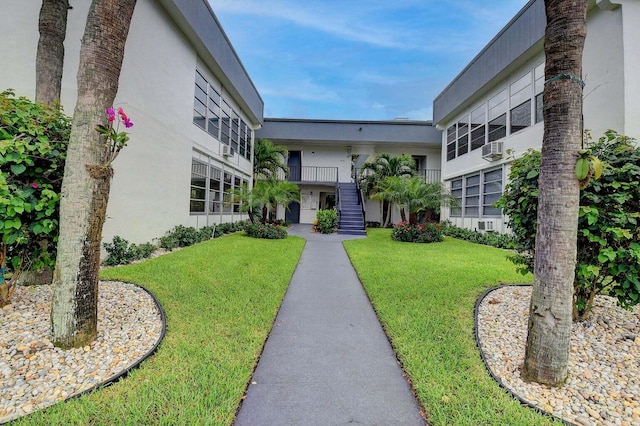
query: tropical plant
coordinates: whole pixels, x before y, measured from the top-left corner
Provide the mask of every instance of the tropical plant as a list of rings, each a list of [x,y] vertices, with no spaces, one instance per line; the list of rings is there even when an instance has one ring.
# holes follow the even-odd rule
[[[637,231],[640,216],[640,149],[634,145],[633,139],[620,135],[613,131],[607,131],[597,142],[588,144],[589,150],[597,155],[605,164],[601,178],[590,182],[581,192],[577,241],[577,263],[575,269],[573,305],[573,320],[583,320],[589,313],[595,296],[600,293],[606,293],[617,298],[621,306],[627,307],[640,303],[640,236]],[[537,226],[538,192],[538,175],[540,168],[540,153],[529,150],[524,156],[515,160],[512,164],[509,183],[499,203],[509,218],[509,225],[512,229],[517,253],[510,258],[524,274],[534,270],[534,245]],[[587,132],[586,141],[591,140]]]
[[[444,225],[437,223],[414,224],[406,222],[401,222],[394,227],[391,236],[393,240],[401,242],[426,243],[441,242],[445,239],[442,230]]]
[[[288,151],[286,147],[272,144],[274,143],[267,139],[257,139],[254,148],[254,156],[253,173],[255,179],[277,179],[279,172],[283,172],[285,176],[289,173],[286,162]]]
[[[23,97],[15,98],[11,91],[0,92],[0,288],[0,307],[8,303],[22,272],[54,267],[58,235],[59,197],[70,129],[69,119],[57,108],[34,103]]]
[[[332,209],[322,209],[318,211],[316,216],[317,220],[316,229],[323,234],[328,234],[333,233],[337,229],[338,223],[338,219],[337,212]]]
[[[370,198],[377,192],[377,186],[379,182],[388,177],[394,176],[399,177],[407,177],[415,175],[415,162],[411,156],[404,154],[398,156],[394,156],[387,153],[379,153],[373,159],[362,164],[360,171],[360,184],[365,195]],[[393,206],[393,202],[388,202],[386,216],[383,226],[386,227],[391,220],[391,214]],[[378,198],[380,201],[380,206],[381,218],[383,215],[384,199]]]
[[[224,202],[231,204],[239,202],[241,211],[248,213],[251,222],[255,223],[257,220],[258,211],[261,210],[261,222],[265,223],[270,220],[275,222],[275,213],[278,205],[282,205],[287,209],[290,202],[300,202],[300,193],[297,185],[291,182],[268,179],[270,180],[257,180],[254,185],[253,189],[249,190],[247,184],[232,191]]]
[[[400,206],[401,222],[407,222],[407,211],[409,214],[409,223],[414,224],[418,224],[418,214],[423,212],[427,213],[425,219],[430,220],[432,212],[439,213],[441,205],[453,207],[457,207],[459,202],[447,189],[442,183],[425,183],[423,179],[418,176],[404,177],[390,176],[383,179],[377,185],[374,193],[370,198],[377,199],[381,199]]]
[[[246,235],[253,238],[270,239],[282,239],[286,238],[288,234],[286,228],[282,226],[268,223],[253,223],[247,225],[245,229]]]

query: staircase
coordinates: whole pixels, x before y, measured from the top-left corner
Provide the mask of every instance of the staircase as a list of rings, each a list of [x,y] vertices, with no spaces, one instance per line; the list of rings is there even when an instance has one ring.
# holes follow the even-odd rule
[[[366,235],[362,206],[359,202],[359,191],[355,183],[340,183],[338,187],[338,193],[341,210],[340,211],[340,219],[338,227],[338,234],[359,235]]]

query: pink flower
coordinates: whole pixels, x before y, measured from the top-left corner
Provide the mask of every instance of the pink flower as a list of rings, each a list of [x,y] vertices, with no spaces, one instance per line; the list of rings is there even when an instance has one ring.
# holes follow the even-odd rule
[[[127,117],[128,118],[124,119],[124,124],[126,128],[129,128],[133,126],[133,124],[129,118]]]
[[[36,189],[39,188],[39,184],[38,184],[34,182],[35,183],[31,183],[32,188]]]
[[[118,113],[119,115],[121,120],[126,123],[129,120],[127,116],[122,108],[120,108],[118,109]]]
[[[115,112],[113,108],[107,108],[105,111],[108,116],[108,120],[109,122],[113,122],[115,119]]]

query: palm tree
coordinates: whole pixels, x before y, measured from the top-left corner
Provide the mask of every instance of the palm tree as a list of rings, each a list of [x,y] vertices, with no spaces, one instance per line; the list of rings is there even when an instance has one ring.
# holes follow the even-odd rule
[[[265,178],[266,179],[273,179],[277,178],[280,171],[284,172],[285,176],[288,174],[286,159],[288,155],[288,151],[286,147],[273,144],[269,139],[257,139],[254,148],[254,160],[253,171],[255,179]]]
[[[522,375],[525,379],[554,386],[561,386],[568,374],[572,319],[573,285],[575,274],[579,204],[579,183],[574,171],[582,140],[582,121],[583,93],[581,81],[582,71],[582,57],[587,29],[586,21],[587,0],[570,1],[556,0],[545,0],[545,9],[547,20],[544,45],[546,59],[545,66],[545,82],[543,97],[544,131],[541,155],[541,168],[539,178],[539,197],[534,265],[534,280],[530,305],[527,341]]]
[[[90,7],[81,44],[77,80],[77,100],[74,113],[63,178],[60,203],[59,237],[53,285],[51,314],[52,340],[55,346],[66,348],[86,346],[95,339],[97,332],[97,309],[101,235],[105,219],[113,168],[103,163],[104,140],[96,130],[97,126],[107,124],[106,108],[112,106],[117,93],[126,42],[136,0],[93,0]]]
[[[241,203],[241,210],[248,213],[251,222],[256,223],[255,212],[262,208],[262,215],[261,222],[266,223],[269,215],[274,215],[278,205],[283,205],[286,209],[290,202],[300,202],[300,193],[297,185],[290,182],[270,179],[268,180],[257,180],[252,190],[248,189],[247,185],[234,190],[225,201],[227,204]]]
[[[371,198],[376,193],[377,184],[387,177],[395,176],[398,177],[407,177],[415,175],[415,162],[411,156],[404,154],[398,156],[394,156],[387,153],[379,153],[370,161],[365,162],[360,168],[361,184],[364,193]],[[383,201],[388,201],[386,219],[383,226],[385,226],[390,222],[393,203],[392,201],[379,197],[381,214],[383,209]]]
[[[36,101],[47,105],[51,105],[60,101],[61,85],[63,72],[64,54],[64,42],[66,34],[68,10],[70,6],[68,0],[43,0],[39,16],[39,30],[40,36],[37,49],[36,60]]]
[[[441,206],[456,207],[459,203],[456,197],[451,194],[442,183],[425,183],[423,179],[418,176],[404,177],[391,176],[384,179],[377,185],[377,192],[372,197],[376,199],[383,199],[400,205],[401,220],[406,223],[407,219],[406,213],[409,212],[409,223],[413,224],[417,224],[417,218],[419,213],[424,212],[439,212]]]

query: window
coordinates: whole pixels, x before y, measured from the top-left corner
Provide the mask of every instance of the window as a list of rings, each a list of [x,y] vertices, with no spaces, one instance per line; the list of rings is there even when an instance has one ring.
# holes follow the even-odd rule
[[[529,72],[510,85],[510,104],[511,108],[510,115],[510,133],[515,133],[531,125],[531,100],[532,94],[531,90],[532,86],[531,81],[532,72]]]
[[[485,136],[486,132],[485,119],[485,106],[484,104],[472,111],[471,116],[471,150],[477,149],[481,147],[485,144]]]
[[[242,182],[241,178],[235,175],[234,180],[234,190],[237,190],[241,188]],[[239,213],[241,205],[240,202],[238,202],[233,204],[233,210],[235,213]]]
[[[227,200],[230,196],[232,189],[232,174],[228,172],[224,172],[224,176],[223,189],[224,190],[223,197],[224,200]],[[229,204],[225,203],[223,207],[223,212],[227,213],[231,213],[232,211],[232,206]]]
[[[462,178],[451,181],[451,194],[458,200],[459,206],[463,206],[463,182]],[[452,208],[450,212],[450,216],[461,216],[462,211],[461,208]]]
[[[222,103],[221,114],[221,132],[220,141],[225,144],[229,146],[230,140],[230,108],[228,104],[223,99]]]
[[[507,91],[504,89],[488,101],[489,112],[488,113],[488,142],[494,141],[506,137],[506,120],[507,98]]]
[[[247,126],[243,119],[240,122],[240,134],[239,151],[239,155],[242,157],[246,157],[247,137]]]
[[[465,187],[464,208],[464,212],[465,216],[479,217],[480,193],[480,175],[476,174],[465,178]]]
[[[506,113],[497,117],[489,122],[489,126],[488,139],[489,142],[498,140],[506,136]]]
[[[541,93],[535,96],[535,106],[536,110],[535,115],[535,122],[536,124],[543,121],[543,94]]]
[[[206,200],[206,192],[207,172],[208,164],[196,160],[192,160],[192,168],[190,192],[190,212],[196,212],[204,213]]]
[[[483,172],[483,195],[482,216],[501,216],[501,209],[495,207],[492,205],[501,198],[502,192],[502,168],[489,171]]]
[[[458,134],[457,143],[458,147],[457,154],[459,156],[469,153],[469,134],[468,136],[469,129],[468,118],[466,117],[458,121],[457,126],[457,130]]]
[[[231,109],[231,122],[230,120],[231,126],[231,146],[235,152],[239,152],[239,125],[240,121],[237,112]]]
[[[545,76],[545,64],[543,63],[534,68],[534,76],[535,110],[535,123],[543,122],[543,96]]]
[[[511,133],[515,133],[531,125],[531,101],[530,99],[525,102],[519,105],[511,110],[511,118],[510,123]]]
[[[450,192],[459,202],[460,208],[456,209],[452,208],[450,211],[450,217],[482,218],[481,217],[498,217],[502,215],[502,211],[492,205],[502,197],[503,168],[494,169],[460,177],[451,181]]]
[[[217,213],[221,212],[222,203],[220,187],[221,175],[222,171],[214,166],[210,166],[209,187],[209,213]]]
[[[456,156],[456,125],[454,124],[447,129],[447,161],[453,160]]]
[[[219,112],[220,94],[213,87],[209,85],[207,81],[200,72],[196,71],[194,94],[194,103],[193,122],[198,126],[213,136],[218,138],[219,120]]]

